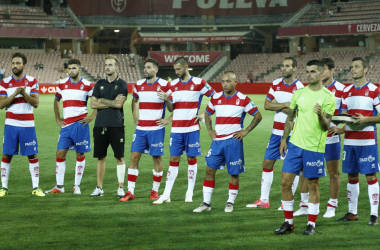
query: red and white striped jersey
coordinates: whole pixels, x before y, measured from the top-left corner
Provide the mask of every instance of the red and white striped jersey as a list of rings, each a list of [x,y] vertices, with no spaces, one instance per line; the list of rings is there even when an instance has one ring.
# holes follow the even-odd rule
[[[19,94],[15,96],[15,97],[6,110],[6,115],[5,124],[8,125],[22,127],[34,127],[35,125],[34,121],[33,106],[29,104],[23,96]],[[25,92],[29,95],[35,94],[39,94],[39,88],[37,79],[31,76],[25,75],[22,79],[18,80],[14,79],[13,76],[9,76],[1,81],[0,92],[0,96],[4,96],[9,97],[15,92],[18,87],[25,87]]]
[[[336,99],[336,106],[334,115],[340,114],[341,112],[342,100],[343,90],[345,87],[345,85],[335,80],[334,81],[331,85],[325,87],[328,89],[333,93]],[[340,135],[336,135],[332,136],[332,134],[329,134],[327,135],[326,144],[331,144],[335,143],[340,142]],[[330,128],[332,126],[336,126],[335,124],[331,122],[330,124]]]
[[[258,107],[250,100],[252,99],[237,91],[232,97],[225,97],[224,92],[220,92],[213,95],[205,111],[211,115],[216,113],[216,119],[215,126],[216,136],[215,140],[223,140],[227,139],[232,138],[234,133],[240,131],[243,127],[243,123],[246,113],[249,113],[251,115],[255,115],[258,111]]]
[[[172,127],[171,133],[187,133],[199,130],[199,123],[195,123],[195,117],[198,113],[199,108],[202,100],[203,95],[211,97],[215,92],[206,81],[200,78],[192,76],[188,82],[182,82],[179,78],[174,80],[170,84],[170,89],[172,92],[170,99],[174,106]]]
[[[363,86],[357,89],[353,84],[345,88],[343,92],[342,103],[342,110],[347,110],[348,114],[356,115],[356,113],[360,113],[364,116],[376,116],[380,110],[380,105],[379,96],[380,92],[379,88],[372,83],[368,82]],[[349,145],[362,146],[373,145],[377,144],[376,139],[376,125],[362,126],[347,123],[345,130],[345,136],[344,145]]]
[[[273,81],[273,83],[267,95],[267,99],[271,101],[274,99],[279,103],[283,103],[288,102],[290,103],[293,95],[296,90],[304,87],[304,86],[301,82],[297,80],[292,83],[288,85],[284,83],[283,78],[281,78]],[[287,117],[288,116],[284,113],[279,111],[276,111],[274,117],[274,121],[272,133],[276,135],[283,136],[285,124]]]
[[[170,93],[168,81],[159,78],[153,83],[149,85],[145,79],[138,80],[134,87],[133,92],[133,98],[139,98],[139,117],[137,129],[142,130],[148,131],[157,130],[162,128],[156,122],[157,120],[165,117],[165,111],[166,105],[164,99],[159,99],[157,93],[161,90],[166,93]]]
[[[58,86],[56,95],[55,95],[58,100],[62,99],[63,105],[63,118],[65,123],[64,128],[84,118],[87,114],[87,102],[88,98],[92,96],[93,89],[92,88],[90,82],[85,79],[81,78],[77,83],[73,83],[70,77],[61,80]]]

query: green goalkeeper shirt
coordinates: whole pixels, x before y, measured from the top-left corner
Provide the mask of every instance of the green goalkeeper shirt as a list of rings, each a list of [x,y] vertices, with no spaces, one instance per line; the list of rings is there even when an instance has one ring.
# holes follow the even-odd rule
[[[290,140],[291,143],[303,149],[314,152],[325,153],[325,145],[328,132],[323,130],[319,123],[317,114],[313,111],[314,107],[317,103],[322,106],[322,113],[326,112],[331,115],[334,115],[336,102],[335,97],[327,88],[323,87],[321,90],[315,91],[310,90],[309,86],[296,90],[290,104],[290,108],[294,110],[297,109],[297,114],[296,119]]]

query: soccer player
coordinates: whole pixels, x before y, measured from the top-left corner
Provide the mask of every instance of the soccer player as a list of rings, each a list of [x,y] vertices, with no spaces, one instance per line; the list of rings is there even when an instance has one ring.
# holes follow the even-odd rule
[[[359,191],[359,173],[365,174],[368,185],[368,192],[371,209],[368,225],[378,225],[379,186],[376,174],[379,170],[376,126],[375,123],[380,123],[380,115],[377,114],[380,112],[380,102],[379,98],[380,92],[379,88],[367,81],[365,76],[369,68],[369,64],[366,59],[359,57],[353,57],[352,63],[351,73],[354,83],[344,89],[342,101],[342,113],[353,115],[355,122],[346,124],[345,128],[339,129],[338,133],[345,133],[344,147],[342,157],[342,166],[343,172],[348,174],[347,194],[348,206],[348,213],[336,221],[351,221],[358,220],[358,215],[357,211]]]
[[[159,69],[159,63],[154,59],[148,59],[145,64],[144,69],[144,75],[145,79],[139,80],[134,87],[132,105],[132,112],[134,121],[137,126],[132,142],[130,164],[128,170],[128,191],[120,201],[126,201],[135,199],[134,191],[137,178],[139,173],[138,168],[138,164],[143,153],[149,152],[153,159],[154,164],[153,175],[153,186],[150,198],[152,200],[157,200],[159,196],[158,191],[163,173],[162,156],[164,153],[164,144],[165,130],[164,126],[168,123],[165,118],[165,101],[158,97],[157,92],[161,90],[169,93],[169,84],[167,81],[157,77],[156,75]]]
[[[2,80],[0,86],[0,109],[6,108],[6,115],[4,131],[3,146],[3,154],[1,164],[1,175],[2,187],[0,190],[0,197],[8,195],[8,183],[12,157],[20,153],[23,156],[27,156],[29,160],[29,168],[32,180],[33,189],[32,194],[38,196],[46,196],[39,187],[39,164],[37,156],[38,151],[38,147],[34,121],[33,108],[39,107],[39,86],[36,78],[25,74],[25,69],[27,65],[27,57],[21,53],[16,53],[12,55],[12,75]]]
[[[221,83],[224,91],[219,93],[214,94],[209,103],[206,110],[205,120],[209,135],[213,141],[205,159],[207,164],[206,175],[203,186],[203,203],[197,208],[192,211],[196,212],[211,211],[211,198],[215,185],[215,174],[218,169],[223,169],[226,164],[228,172],[231,176],[229,187],[229,197],[225,208],[225,212],[232,212],[235,199],[238,193],[239,185],[239,174],[245,171],[244,161],[243,138],[259,124],[262,119],[261,115],[254,103],[246,96],[235,89],[237,84],[235,72],[231,71],[225,71],[222,77]],[[254,116],[250,124],[246,129],[242,130],[244,120],[246,113]],[[212,124],[210,116],[215,113],[216,119],[215,130],[212,129]]]
[[[264,104],[264,109],[276,112],[275,113],[272,134],[269,140],[262,165],[263,168],[261,184],[261,198],[252,204],[249,204],[245,207],[262,207],[266,208],[270,207],[269,199],[269,195],[273,179],[273,168],[276,160],[283,160],[280,154],[279,149],[282,136],[283,136],[285,123],[289,109],[289,105],[294,92],[298,89],[305,87],[302,83],[294,78],[294,74],[297,68],[297,61],[292,57],[286,57],[281,64],[281,70],[284,78],[274,80]],[[297,187],[299,178],[299,177],[296,175],[292,188],[293,195]],[[282,210],[280,206],[279,210]]]
[[[170,165],[167,173],[166,184],[164,192],[153,204],[161,204],[165,202],[170,202],[170,194],[176,178],[178,174],[179,161],[183,151],[186,151],[188,164],[188,187],[185,198],[185,202],[192,202],[194,188],[197,172],[197,156],[201,156],[201,149],[199,139],[199,126],[198,119],[203,119],[204,112],[198,116],[198,111],[203,95],[210,97],[214,94],[214,91],[205,80],[190,75],[188,69],[188,63],[187,59],[183,57],[179,57],[174,62],[174,69],[179,78],[174,80],[170,84],[171,93],[170,97],[162,91],[158,92],[159,97],[165,100],[168,110],[173,112],[173,118],[170,141]]]
[[[293,215],[294,198],[291,189],[291,185],[296,175],[303,169],[303,175],[308,178],[310,191],[308,208],[309,214],[309,220],[304,235],[311,235],[315,233],[315,225],[317,217],[319,213],[319,178],[325,176],[324,161],[324,156],[326,139],[332,116],[335,111],[335,97],[329,90],[322,85],[322,76],[324,69],[324,64],[320,61],[316,60],[312,60],[307,63],[306,69],[307,79],[309,85],[295,92],[289,106],[289,111],[284,130],[284,135],[281,141],[280,152],[283,157],[286,151],[288,151],[283,164],[281,186],[282,184],[282,201],[285,217],[285,221],[280,228],[275,230],[275,234],[283,234],[294,230]],[[294,125],[293,132],[288,145],[287,140],[291,130],[296,115],[297,113],[297,119]]]
[[[84,154],[91,151],[90,134],[89,124],[96,116],[97,110],[95,109],[89,117],[87,111],[87,100],[92,94],[92,88],[90,82],[81,77],[81,62],[77,59],[69,59],[68,66],[69,77],[64,79],[59,83],[56,95],[54,99],[54,111],[57,124],[61,129],[59,137],[56,155],[56,186],[45,193],[64,193],[64,178],[66,167],[66,156],[69,148],[73,146],[76,154],[75,178],[73,192],[75,194],[81,194],[80,185],[85,167],[85,156]],[[61,98],[63,105],[63,120],[60,114],[60,102]]]
[[[117,57],[108,54],[105,59],[105,65],[106,79],[99,80],[94,87],[91,99],[91,109],[97,109],[97,114],[93,131],[94,143],[94,158],[98,158],[97,167],[97,186],[94,191],[90,196],[104,196],[103,185],[103,181],[105,173],[105,161],[106,159],[108,146],[111,144],[117,164],[117,175],[119,186],[117,193],[117,198],[122,198],[125,194],[123,187],[125,176],[124,145],[125,145],[124,118],[123,106],[128,94],[128,87],[126,82],[117,76],[118,65],[119,65]]]
[[[335,134],[337,128],[335,124],[331,122],[326,141],[325,158],[327,168],[330,180],[330,198],[327,205],[327,209],[323,217],[327,218],[331,218],[335,216],[335,210],[338,204],[338,197],[340,186],[339,164],[341,148],[339,135]],[[334,94],[336,99],[335,116],[341,112],[341,100],[345,86],[341,83],[333,79],[335,64],[331,58],[322,58],[321,61],[324,65],[324,69],[322,77],[322,84]],[[301,200],[301,208],[292,215],[296,216],[308,214],[308,205],[307,200]],[[301,191],[303,186],[305,191],[301,192],[301,198],[302,197],[308,197],[308,186],[306,178],[301,175],[300,181]]]

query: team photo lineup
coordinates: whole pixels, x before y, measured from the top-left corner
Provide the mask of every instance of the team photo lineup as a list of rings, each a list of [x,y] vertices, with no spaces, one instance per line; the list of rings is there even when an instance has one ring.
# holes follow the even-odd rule
[[[195,249],[264,249],[311,249],[377,250],[379,246],[379,185],[377,174],[380,170],[377,126],[380,120],[380,0],[44,0],[0,0],[0,137],[2,141],[0,199],[1,219],[0,250],[37,249],[137,249]]]
[[[239,190],[239,175],[245,171],[243,140],[262,120],[261,112],[250,98],[236,90],[237,81],[234,71],[224,71],[221,82],[224,91],[217,93],[203,79],[189,75],[187,58],[180,57],[175,60],[173,67],[178,78],[169,82],[158,77],[159,66],[157,60],[149,59],[144,64],[144,79],[139,80],[133,87],[132,114],[136,129],[132,141],[130,161],[127,173],[127,193],[123,192],[126,167],[124,156],[125,135],[123,105],[128,95],[127,83],[118,77],[118,58],[112,55],[106,56],[104,66],[107,77],[98,81],[93,88],[87,80],[81,78],[81,62],[75,58],[68,61],[69,77],[60,81],[54,100],[54,111],[57,124],[61,127],[56,154],[56,186],[44,193],[39,186],[38,146],[34,125],[33,109],[39,106],[39,89],[37,79],[24,73],[28,61],[23,53],[14,53],[12,57],[12,75],[1,81],[0,96],[1,109],[6,108],[1,175],[2,186],[0,197],[8,195],[8,183],[12,157],[18,154],[28,157],[33,187],[32,195],[41,196],[65,193],[64,182],[66,166],[65,157],[71,147],[76,153],[75,180],[72,194],[81,194],[80,186],[85,167],[85,154],[91,151],[89,123],[95,119],[93,134],[94,145],[93,157],[97,159],[97,185],[91,196],[104,196],[103,184],[107,148],[111,145],[117,165],[117,176],[119,185],[117,196],[121,202],[135,200],[134,191],[139,172],[138,163],[143,154],[151,155],[154,163],[152,188],[150,198],[155,206],[171,202],[170,195],[177,175],[181,155],[186,153],[188,164],[188,186],[184,202],[193,202],[193,195],[197,172],[197,157],[201,156],[199,129],[199,120],[204,120],[210,137],[213,141],[205,158],[207,167],[203,185],[203,203],[192,211],[196,213],[211,211],[211,199],[215,184],[215,172],[226,167],[230,177],[228,198],[224,212],[233,212],[235,200]],[[293,216],[308,215],[308,220],[304,235],[313,235],[320,210],[319,178],[326,176],[325,163],[330,179],[330,197],[324,217],[329,218],[335,217],[335,210],[338,204],[338,192],[340,187],[339,166],[341,151],[339,134],[344,134],[344,144],[342,156],[342,172],[348,174],[347,194],[349,206],[348,213],[335,221],[350,221],[358,219],[357,212],[359,189],[359,173],[366,175],[370,205],[370,218],[368,225],[378,225],[378,199],[379,187],[376,174],[379,170],[375,126],[380,120],[376,114],[380,111],[379,88],[365,79],[368,68],[368,61],[360,57],[353,58],[351,73],[355,83],[347,87],[333,79],[334,61],[330,58],[309,61],[306,66],[307,86],[295,79],[293,73],[297,67],[297,60],[291,56],[283,59],[281,66],[283,78],[275,80],[268,93],[264,107],[275,112],[273,130],[264,156],[260,198],[252,204],[247,204],[247,208],[269,208],[269,195],[273,179],[273,166],[276,160],[283,160],[281,185],[282,189],[282,205],[278,208],[284,212],[285,222],[275,231],[275,235],[289,233],[294,229]],[[164,127],[171,123],[169,168],[167,172],[164,191],[159,196],[159,190],[163,174],[163,145],[165,134]],[[294,195],[299,182],[301,187],[300,209],[294,213]],[[343,121],[339,115],[334,122],[333,115],[349,114],[353,121],[340,127],[336,125]],[[205,111],[199,111],[199,101],[205,94],[210,100]],[[253,116],[250,124],[244,130],[241,125],[247,113]],[[165,120],[165,108],[173,114]],[[88,98],[92,111],[90,115],[87,110]],[[60,102],[62,98],[63,119],[60,114]],[[212,116],[215,112],[216,119],[213,126]]]

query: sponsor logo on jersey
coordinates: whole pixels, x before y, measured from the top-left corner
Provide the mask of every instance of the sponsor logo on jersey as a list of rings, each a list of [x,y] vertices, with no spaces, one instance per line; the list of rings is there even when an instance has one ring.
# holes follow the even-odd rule
[[[242,159],[239,159],[239,160],[231,162],[228,164],[235,166],[240,165],[238,166],[242,165]]]
[[[76,145],[76,146],[87,145],[90,143],[86,140],[85,140],[81,142],[77,142]]]
[[[317,162],[308,162],[307,161],[306,166],[312,166],[315,167],[313,166],[320,167],[324,165],[323,161],[318,160]]]
[[[197,142],[193,144],[188,144],[189,147],[200,147],[200,146],[199,142]]]
[[[163,143],[161,142],[155,144],[151,144],[151,147],[163,147]]]
[[[359,158],[359,162],[371,162],[375,161],[375,157],[374,157],[371,155],[367,156],[369,157],[363,158]]]
[[[25,146],[35,146],[37,142],[34,140],[31,142],[29,142],[25,143]]]

